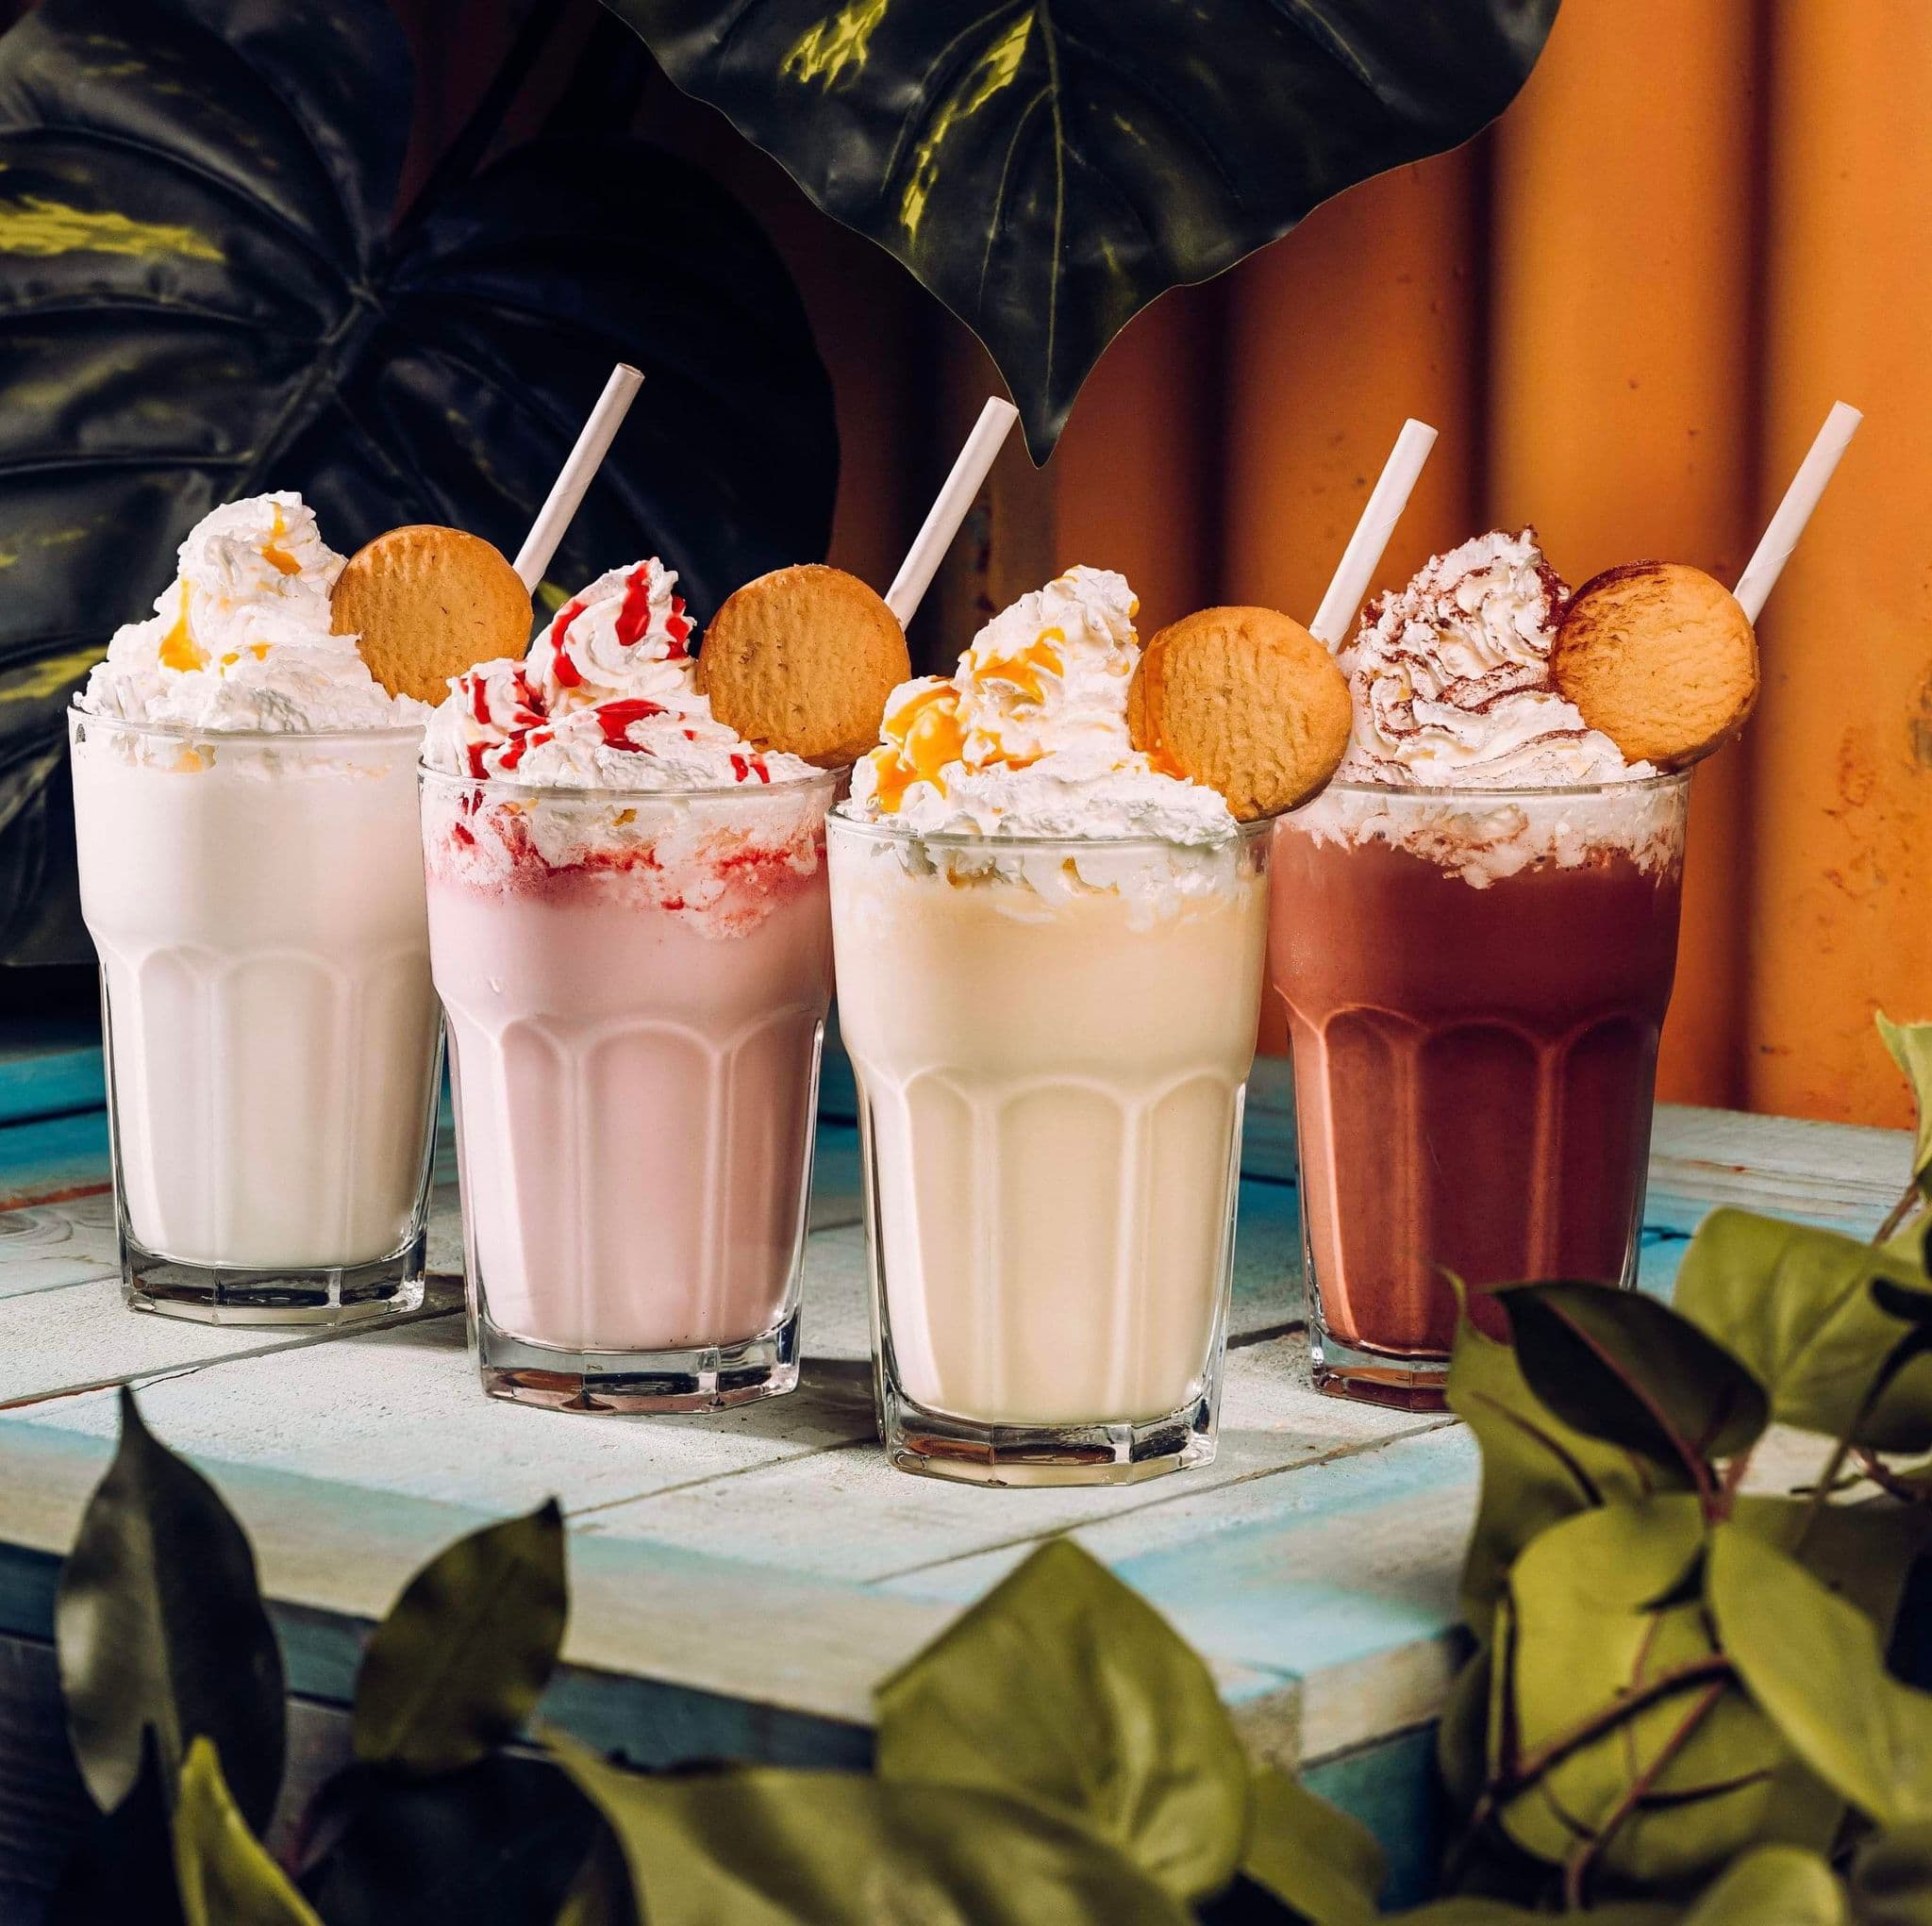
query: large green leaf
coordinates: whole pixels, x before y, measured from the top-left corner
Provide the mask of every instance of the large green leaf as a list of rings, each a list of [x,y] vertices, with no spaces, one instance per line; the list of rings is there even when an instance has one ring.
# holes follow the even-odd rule
[[[1083,1827],[1064,1822],[1040,1807],[971,1788],[887,1782],[864,1775],[765,1768],[653,1778],[619,1770],[576,1747],[554,1741],[561,1760],[618,1834],[643,1917],[656,1926],[874,1926],[889,1922],[936,1926],[1189,1926],[1191,1914],[1123,1854]]]
[[[1237,1868],[1248,1828],[1249,1772],[1245,1755],[1205,1664],[1146,1602],[1068,1539],[1048,1542],[877,1690],[877,1771],[888,1782],[977,1787],[1021,1799],[1089,1828],[1125,1852],[1180,1899],[1201,1897],[1224,1887]]]
[[[1711,1875],[1751,1842],[1787,1836],[1782,1788],[1791,1755],[1776,1731],[1725,1675],[1695,1587],[1704,1524],[1694,1497],[1677,1494],[1584,1513],[1546,1531],[1518,1558],[1510,1573],[1510,1636],[1498,1647],[1495,1768],[1524,1777],[1529,1761],[1547,1755],[1547,1765],[1509,1796],[1501,1813],[1504,1829],[1519,1847],[1554,1865],[1565,1865],[1584,1843],[1617,1827],[1598,1851],[1601,1873],[1644,1884],[1682,1884]],[[1835,1813],[1811,1800],[1803,1803],[1800,1845],[1827,1844]],[[1584,1742],[1566,1744],[1596,1718],[1622,1709],[1622,1721]],[[1641,1783],[1649,1786],[1641,1802],[1629,1803]]]
[[[561,1511],[552,1499],[532,1514],[487,1526],[446,1547],[414,1576],[369,1641],[358,1677],[354,1716],[354,1744],[358,1759],[424,1774],[446,1773],[476,1762],[516,1735],[533,1710],[558,1659],[569,1611]]]
[[[1386,1861],[1378,1841],[1359,1821],[1306,1789],[1287,1774],[1272,1768],[1255,1774],[1250,1834],[1241,1868],[1245,1877],[1282,1901],[1308,1926],[1357,1926],[1379,1918],[1375,1901],[1386,1877]]]
[[[1837,1437],[1852,1426],[1871,1384],[1907,1334],[1873,1295],[1875,1281],[1888,1280],[1924,1291],[1924,1278],[1915,1260],[1829,1231],[1722,1208],[1706,1219],[1688,1248],[1675,1286],[1675,1308],[1742,1360],[1769,1390],[1774,1420]],[[1932,1356],[1909,1363],[1857,1428],[1857,1442],[1890,1451],[1932,1448]]]
[[[1718,1528],[1710,1548],[1707,1596],[1719,1635],[1754,1698],[1817,1774],[1871,1818],[1887,1826],[1932,1819],[1932,1695],[1904,1685],[1886,1671],[1878,1628],[1857,1605],[1839,1596],[1782,1550],[1735,1524]]]
[[[1743,1855],[1704,1892],[1681,1922],[1683,1926],[1849,1926],[1845,1893],[1825,1860],[1816,1853],[1790,1847],[1766,1847]]]
[[[743,133],[774,156],[824,209],[890,249],[985,341],[1019,403],[1036,460],[1049,455],[1082,382],[1116,331],[1167,288],[1208,278],[1291,227],[1319,203],[1375,173],[1458,144],[1504,108],[1526,76],[1556,17],[1554,0],[1220,0],[1210,8],[1141,0],[607,0],[644,39],[678,86],[723,109]]]
[[[182,1772],[173,1825],[176,1878],[186,1926],[322,1926],[320,1919],[243,1820],[224,1780],[215,1748],[205,1736],[192,1743]]]
[[[208,1736],[226,1762],[234,1797],[248,1825],[264,1828],[274,1809],[284,1760],[284,1693],[280,1649],[259,1595],[254,1555],[240,1525],[207,1479],[153,1437],[125,1386],[120,1400],[121,1436],[116,1456],[90,1501],[61,1574],[55,1608],[58,1665],[74,1753],[92,1796],[105,1812],[120,1804],[141,1773],[145,1731],[156,1736],[164,1781],[172,1792],[192,1739]]]
[[[1481,1449],[1482,1477],[1479,1509],[1463,1572],[1461,1602],[1464,1618],[1479,1637],[1487,1637],[1489,1621],[1515,1556],[1545,1528],[1580,1511],[1684,1485],[1689,1474],[1674,1460],[1657,1466],[1568,1425],[1537,1397],[1524,1377],[1515,1349],[1480,1332],[1465,1314],[1459,1323],[1446,1386],[1448,1405],[1468,1424]]]
[[[383,0],[301,7],[262,0],[45,0],[0,40],[0,959],[85,959],[74,901],[61,709],[117,623],[145,612],[173,573],[173,549],[192,521],[220,501],[275,486],[303,490],[333,546],[347,551],[392,523],[424,519],[465,525],[513,552],[615,359],[642,367],[648,383],[552,569],[568,584],[646,552],[663,555],[701,619],[749,574],[824,554],[837,469],[830,391],[790,277],[743,210],[692,169],[625,136],[551,140],[513,150],[475,178],[435,192],[391,233],[413,90],[407,44]]]
[[[1738,1355],[1673,1308],[1642,1294],[1600,1284],[1566,1281],[1509,1286],[1494,1293],[1508,1314],[1519,1364],[1530,1387],[1545,1406],[1574,1428],[1661,1464],[1691,1471],[1704,1462],[1743,1451],[1763,1432],[1769,1411],[1766,1390]]]

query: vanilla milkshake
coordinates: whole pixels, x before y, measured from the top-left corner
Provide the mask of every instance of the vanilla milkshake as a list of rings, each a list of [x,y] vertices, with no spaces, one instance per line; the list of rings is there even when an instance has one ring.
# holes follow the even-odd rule
[[[473,1330],[484,1386],[494,1395],[583,1412],[711,1409],[791,1389],[797,1380],[800,1279],[819,1054],[831,978],[823,822],[838,780],[793,756],[756,751],[715,719],[694,682],[691,627],[672,573],[651,559],[603,576],[563,608],[522,662],[491,662],[455,681],[429,731],[422,784],[435,981],[447,1013],[457,1106]]]
[[[1112,1482],[1207,1461],[1214,1449],[1231,1257],[1241,1117],[1261,988],[1268,843],[1265,831],[1239,826],[1216,791],[1158,772],[1129,741],[1125,700],[1139,653],[1131,591],[1117,573],[1076,568],[989,623],[950,676],[908,683],[888,705],[882,747],[855,770],[852,799],[828,823],[841,1030],[859,1086],[877,1337],[876,1383],[888,1452],[900,1468],[989,1483]]]
[[[1482,1287],[1541,1276],[1631,1283],[1644,1187],[1658,1038],[1671,989],[1677,934],[1688,778],[1630,763],[1553,688],[1549,653],[1569,593],[1527,531],[1488,533],[1430,562],[1404,590],[1371,604],[1340,660],[1355,689],[1355,731],[1337,781],[1276,827],[1273,967],[1291,1021],[1312,1350],[1317,1385],[1343,1394],[1423,1409],[1440,1404],[1458,1313],[1447,1272],[1465,1282],[1477,1325],[1505,1337],[1505,1319]]]
[[[428,710],[376,685],[349,637],[330,634],[329,589],[341,567],[299,496],[281,493],[227,505],[204,520],[181,545],[179,577],[158,597],[154,617],[120,630],[69,716],[83,913],[100,956],[119,1223],[126,1290],[136,1306],[219,1321],[325,1321],[411,1307],[420,1298],[438,1044],[413,796],[413,767]]]

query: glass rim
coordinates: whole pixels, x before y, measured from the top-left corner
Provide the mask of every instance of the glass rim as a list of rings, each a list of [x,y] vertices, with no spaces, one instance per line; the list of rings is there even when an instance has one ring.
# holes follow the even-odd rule
[[[1398,797],[1407,800],[1454,803],[1472,807],[1501,802],[1613,797],[1654,794],[1688,786],[1695,769],[1686,768],[1641,777],[1627,777],[1598,783],[1558,785],[1428,786],[1334,778],[1314,796],[1283,815],[1290,818],[1334,793],[1354,796]]]
[[[790,796],[808,795],[836,787],[848,772],[844,768],[815,772],[809,777],[791,777],[760,783],[641,789],[614,789],[589,785],[530,784],[501,776],[471,776],[438,769],[420,759],[416,767],[421,787],[487,792],[505,801],[609,804],[626,807],[697,800],[747,805]]]
[[[1114,836],[1033,835],[925,832],[889,820],[866,819],[849,813],[849,804],[841,804],[828,812],[827,827],[883,844],[918,845],[943,850],[985,852],[995,854],[1113,854],[1136,851],[1180,851],[1209,854],[1254,842],[1271,829],[1275,819],[1271,817],[1233,822],[1230,829],[1210,841],[1184,839],[1143,833]]]
[[[312,730],[282,729],[234,729],[194,724],[131,720],[84,706],[76,697],[66,710],[70,730],[77,722],[170,741],[260,747],[296,748],[312,744],[367,742],[401,745],[411,737],[421,738],[427,720],[374,727]]]

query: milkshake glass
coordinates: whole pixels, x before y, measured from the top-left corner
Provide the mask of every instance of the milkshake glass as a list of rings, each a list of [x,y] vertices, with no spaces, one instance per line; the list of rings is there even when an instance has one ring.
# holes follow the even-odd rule
[[[454,1075],[473,1347],[486,1391],[507,1399],[582,1413],[714,1410],[791,1390],[797,1384],[800,1285],[819,1056],[831,980],[823,821],[840,780],[793,755],[753,746],[717,718],[697,680],[692,627],[671,572],[653,557],[605,573],[566,603],[523,658],[485,662],[453,682],[425,736],[422,808],[435,982],[445,1005]]]
[[[1447,1272],[1463,1280],[1477,1327],[1507,1338],[1504,1312],[1479,1287],[1541,1277],[1633,1284],[1648,1155],[1658,1038],[1670,996],[1677,944],[1688,774],[1563,789],[1414,789],[1341,783],[1276,825],[1272,969],[1288,1011],[1293,1056],[1311,1350],[1316,1384],[1414,1409],[1439,1404],[1458,1313]]]
[[[1354,726],[1338,781],[1276,825],[1272,941],[1274,986],[1286,1003],[1293,1055],[1311,1362],[1318,1388],[1407,1408],[1439,1407],[1457,1323],[1457,1278],[1478,1328],[1507,1337],[1507,1320],[1486,1287],[1541,1277],[1632,1284],[1646,1172],[1657,1045],[1674,971],[1689,777],[1631,761],[1561,693],[1551,662],[1571,594],[1528,528],[1484,533],[1426,563],[1405,588],[1371,602],[1339,660],[1351,684]]]
[[[1266,919],[1267,826],[1248,825],[1208,846],[1152,838],[922,836],[892,821],[857,821],[838,810],[828,825],[841,1030],[859,1092],[875,1334],[876,1388],[887,1452],[898,1468],[993,1485],[1120,1483],[1209,1460],[1214,1454],[1231,1270],[1241,1117],[1258,1012]]]
[[[413,772],[428,710],[376,685],[350,637],[330,632],[329,588],[341,567],[298,496],[281,493],[226,505],[205,519],[181,544],[179,578],[158,598],[156,616],[120,630],[68,716],[81,905],[100,958],[116,1208],[125,1287],[135,1307],[216,1322],[325,1324],[410,1309],[420,1303],[440,1054],[416,822]]]
[[[720,1409],[793,1388],[798,1375],[799,1300],[821,1042],[832,982],[823,823],[838,777],[681,791],[535,787],[424,771],[423,820],[435,981],[446,1011],[457,1117],[473,1341],[485,1389],[499,1397],[580,1412]]]

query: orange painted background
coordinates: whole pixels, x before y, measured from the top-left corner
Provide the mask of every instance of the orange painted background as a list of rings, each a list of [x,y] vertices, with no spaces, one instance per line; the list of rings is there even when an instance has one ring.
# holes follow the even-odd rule
[[[1307,619],[1401,418],[1414,412],[1440,426],[1442,440],[1384,572],[1390,580],[1483,524],[1532,522],[1573,583],[1615,561],[1661,555],[1734,575],[1819,421],[1840,396],[1868,420],[1762,623],[1766,691],[1746,740],[1707,762],[1697,777],[1682,957],[1661,1081],[1668,1098],[1851,1121],[1907,1122],[1905,1086],[1874,1037],[1872,1013],[1932,1018],[1932,125],[1922,105],[1932,60],[1932,8],[1918,0],[1567,0],[1543,61],[1510,113],[1468,149],[1363,185],[1215,283],[1170,295],[1128,328],[1088,388],[1044,475],[1005,470],[992,497],[995,593],[1024,587],[1027,563],[1088,561],[1125,571],[1155,624],[1210,600],[1263,601]],[[742,157],[727,163],[793,254],[839,386],[847,461],[836,557],[884,582],[957,423],[989,379],[975,345],[863,243],[824,249],[822,223]],[[960,643],[974,610],[958,592],[920,640],[934,658]],[[1022,558],[1010,573],[998,564],[1002,518]]]
[[[1155,625],[1210,600],[1270,602],[1306,619],[1403,416],[1431,420],[1442,438],[1385,571],[1391,580],[1485,524],[1531,521],[1573,583],[1611,562],[1655,554],[1734,574],[1819,420],[1842,396],[1868,419],[1761,624],[1767,687],[1750,735],[1698,773],[1678,989],[1665,1044],[1667,1097],[1875,1123],[1907,1121],[1906,1089],[1873,1036],[1872,1012],[1932,1018],[1932,6],[1925,0],[1566,0],[1543,61],[1504,121],[1462,151],[1363,185],[1215,283],[1168,296],[1127,329],[1083,394],[1058,456],[1041,475],[1008,451],[972,545],[985,571],[955,565],[920,615],[914,642],[930,662],[956,651],[988,605],[1075,560],[1122,568]],[[880,251],[831,224],[718,118],[658,84],[643,112],[648,131],[708,167],[758,211],[794,267],[837,386],[845,460],[833,557],[883,585],[992,375],[976,343]],[[458,115],[508,38],[508,0],[407,0],[433,87],[420,135]],[[596,9],[571,0],[579,33]]]

